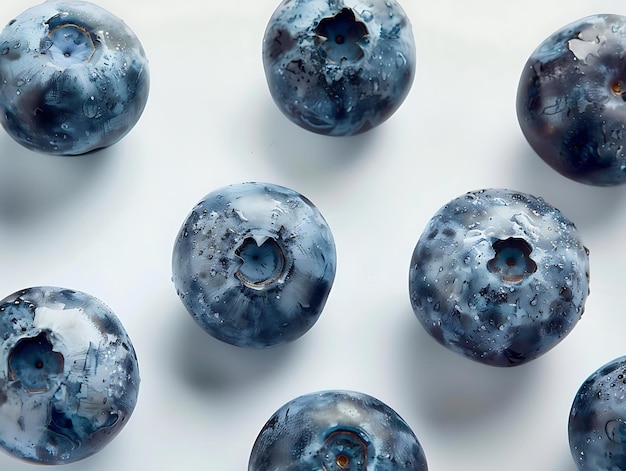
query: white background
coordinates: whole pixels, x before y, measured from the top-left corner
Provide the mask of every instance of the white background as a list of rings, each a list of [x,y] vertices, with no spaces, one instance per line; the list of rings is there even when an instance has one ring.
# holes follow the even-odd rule
[[[278,407],[298,395],[323,389],[353,389],[373,395],[390,405],[411,425],[424,448],[431,471],[576,471],[567,443],[567,418],[573,397],[583,380],[599,366],[626,353],[625,270],[626,188],[593,188],[569,181],[549,169],[530,149],[519,129],[515,113],[516,86],[527,57],[544,38],[567,23],[592,13],[626,13],[623,0],[526,0],[522,2],[443,0],[404,0],[403,5],[413,23],[418,59],[416,80],[406,102],[388,122],[366,134],[349,138],[332,138],[311,134],[290,123],[274,106],[266,86],[261,59],[261,41],[277,0],[132,0],[102,0],[98,3],[125,20],[141,39],[150,60],[152,82],[149,102],[141,121],[125,139],[111,148],[79,159],[42,156],[19,147],[0,129],[0,297],[29,286],[54,285],[86,291],[107,303],[124,323],[138,352],[142,381],[138,405],[125,430],[98,455],[62,469],[83,470],[245,470],[252,445],[263,424]],[[570,335],[551,352],[525,366],[500,370],[474,363],[441,347],[422,330],[411,309],[408,293],[408,268],[412,250],[428,220],[443,204],[469,190],[503,186],[544,197],[576,223],[591,254],[591,291],[585,315]],[[242,181],[266,181],[294,188],[315,202],[334,232],[338,255],[338,273],[324,312],[312,330],[293,344],[265,351],[246,351],[220,343],[198,329],[179,301],[171,281],[170,257],[177,231],[193,205],[212,189]],[[6,23],[31,4],[22,0],[1,0],[0,23]],[[33,468],[0,453],[0,471],[24,470]]]

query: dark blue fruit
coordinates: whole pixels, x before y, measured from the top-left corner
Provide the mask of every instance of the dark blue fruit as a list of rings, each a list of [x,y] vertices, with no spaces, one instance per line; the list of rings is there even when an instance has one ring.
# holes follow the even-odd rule
[[[561,28],[544,41],[530,56],[522,73],[517,94],[517,112],[522,131],[535,152],[554,169],[568,178],[587,184],[601,186],[616,185],[626,182],[626,16],[601,14],[586,17]]]
[[[573,223],[559,211],[541,199],[527,194],[503,189],[490,189],[468,193],[453,200],[440,209],[428,223],[413,252],[409,274],[410,298],[415,314],[426,330],[441,344],[476,361],[495,366],[516,366],[536,358],[552,348],[568,334],[582,316],[589,289],[589,265],[588,254]]]
[[[287,403],[272,415],[259,434],[251,452],[248,471],[343,471],[427,471],[426,459],[422,448],[411,428],[395,411],[377,399],[362,393],[347,391],[324,391],[301,396]]]
[[[275,103],[288,118],[305,129],[321,134],[339,136],[358,134],[378,125],[391,116],[405,99],[411,87],[415,71],[415,47],[410,20],[396,1],[374,0],[364,3],[353,0],[285,0],[278,7],[268,23],[263,42],[263,60],[268,86]]]

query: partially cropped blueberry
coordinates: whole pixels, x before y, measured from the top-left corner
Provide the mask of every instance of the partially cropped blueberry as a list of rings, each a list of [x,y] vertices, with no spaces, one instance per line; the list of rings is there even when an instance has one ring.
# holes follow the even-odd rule
[[[27,148],[37,152],[58,155],[79,155],[114,144],[127,134],[139,120],[147,101],[149,90],[148,62],[141,44],[136,36],[123,21],[97,5],[79,0],[48,0],[25,11],[9,23],[0,34],[0,122],[12,138]]]
[[[451,201],[438,211],[428,223],[413,252],[409,274],[410,299],[415,314],[424,327],[438,342],[454,351],[479,362],[495,366],[516,366],[535,359],[558,344],[571,330],[582,316],[589,289],[589,266],[588,253],[573,223],[558,210],[538,197],[505,189],[489,189],[470,192]]]
[[[284,0],[277,8],[268,23],[263,42],[263,61],[270,92],[276,104],[289,119],[303,128],[320,134],[338,136],[352,135],[366,131],[382,123],[397,110],[408,94],[415,74],[415,47],[410,20],[396,0],[374,0]]]
[[[586,17],[561,28],[540,44],[527,61],[520,80],[517,98],[517,112],[522,131],[535,152],[554,169],[568,178],[590,185],[605,186],[626,183],[626,66],[626,16],[601,14]]]
[[[601,470],[614,471],[626,470],[626,357],[621,357],[613,360],[600,368],[585,380],[576,394],[570,412],[568,428],[569,443],[572,456],[580,471],[597,471]]]
[[[362,393],[338,390],[331,390],[304,395],[292,400],[275,412],[262,429],[255,442],[249,460],[248,471],[342,471],[427,471],[426,458],[420,443],[407,423],[393,410],[378,399]]]
[[[34,287],[14,293],[0,302],[0,448],[17,458],[40,464],[65,464],[77,461],[95,454],[108,444],[126,424],[135,407],[140,380],[136,355],[131,342],[120,321],[108,307],[90,295],[78,291],[53,287]]]
[[[251,182],[233,185],[213,191],[195,206],[180,229],[173,252],[173,279],[177,292],[186,308],[200,326],[213,336],[225,342],[242,347],[266,347],[291,341],[301,336],[313,326],[322,312],[334,280],[336,265],[336,251],[331,231],[318,209],[306,198],[293,190],[272,184]]]

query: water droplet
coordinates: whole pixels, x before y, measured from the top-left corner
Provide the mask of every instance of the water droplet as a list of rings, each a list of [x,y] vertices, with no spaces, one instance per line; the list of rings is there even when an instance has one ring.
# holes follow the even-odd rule
[[[364,10],[361,14],[362,19],[366,22],[368,22],[372,20],[373,18],[373,14],[368,10]]]
[[[405,57],[402,53],[398,52],[396,58],[396,64],[397,68],[402,68],[406,66],[407,62],[406,58]]]
[[[83,105],[83,112],[87,118],[93,118],[97,115],[98,111],[98,107],[93,96],[91,96]]]
[[[9,50],[9,49],[10,48],[6,47],[2,50],[1,54],[4,55],[8,54]]]

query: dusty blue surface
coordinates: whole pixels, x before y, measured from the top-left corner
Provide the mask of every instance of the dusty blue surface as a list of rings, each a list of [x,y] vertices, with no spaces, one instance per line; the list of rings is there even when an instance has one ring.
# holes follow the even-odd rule
[[[270,92],[275,102],[287,117],[300,126],[316,133],[339,136],[361,133],[383,122],[396,111],[408,94],[415,74],[415,46],[410,20],[397,1],[370,0],[286,0],[279,5],[269,21],[263,41],[263,61]]]
[[[550,36],[533,52],[523,70],[518,89],[517,112],[522,131],[537,154],[553,168],[568,178],[587,184],[602,186],[614,185],[626,182],[626,136],[624,128],[626,119],[626,17],[615,15],[593,15],[567,25]]]
[[[613,360],[600,368],[587,378],[578,391],[573,402],[569,418],[568,431],[571,453],[580,471],[622,471],[626,469],[626,357],[621,357]]]
[[[225,342],[244,347],[266,347],[295,340],[311,328],[320,316],[333,283],[336,267],[336,253],[333,236],[326,222],[316,207],[307,199],[293,190],[267,183],[242,183],[215,190],[198,203],[186,219],[178,235],[173,252],[173,280],[179,296],[192,316],[208,333]]]
[[[114,144],[129,132],[140,118],[147,101],[149,90],[148,62],[139,40],[124,22],[99,6],[81,1],[50,0],[25,11],[9,23],[0,34],[0,123],[17,142],[34,151],[58,155],[79,155]]]
[[[443,345],[474,360],[494,366],[514,366],[530,361],[552,348],[566,336],[581,318],[589,289],[589,263],[588,254],[573,223],[558,210],[542,200],[530,195],[503,189],[490,189],[468,193],[453,200],[439,210],[427,225],[413,252],[409,275],[410,298],[415,314],[426,330]]]
[[[276,411],[261,430],[251,452],[248,471],[338,471],[343,470],[358,471],[427,471],[425,454],[415,435],[407,423],[391,408],[377,399],[365,394],[351,391],[322,391],[301,396],[289,402]]]
[[[108,307],[90,295],[77,291],[53,287],[36,287],[20,291],[0,301],[0,445],[3,450],[18,458],[41,464],[66,464],[91,456],[109,443],[126,424],[135,407],[140,380],[136,355],[131,342],[121,323]]]

